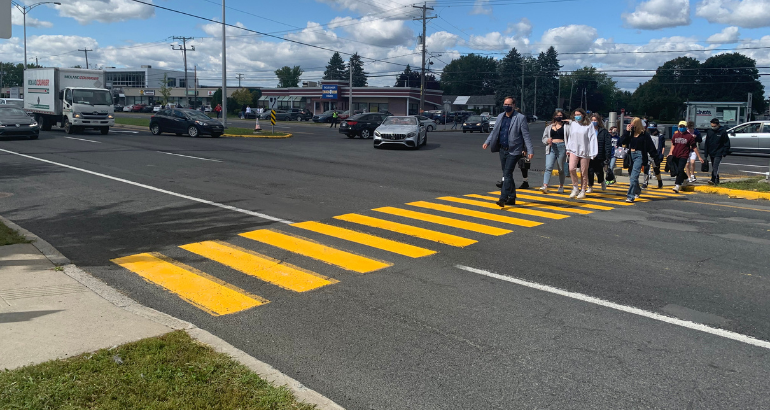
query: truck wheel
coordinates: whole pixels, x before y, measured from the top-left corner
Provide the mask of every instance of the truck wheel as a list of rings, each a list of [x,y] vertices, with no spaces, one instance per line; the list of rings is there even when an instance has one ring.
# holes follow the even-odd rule
[[[101,134],[103,135],[107,135],[109,132],[109,127],[102,127],[100,130]]]
[[[69,134],[73,134],[75,131],[75,127],[71,125],[71,123],[65,117],[63,127],[66,133]]]
[[[50,131],[52,127],[52,126],[51,122],[44,117],[40,116],[39,115],[36,119],[39,124],[40,124],[41,130],[46,131]]]

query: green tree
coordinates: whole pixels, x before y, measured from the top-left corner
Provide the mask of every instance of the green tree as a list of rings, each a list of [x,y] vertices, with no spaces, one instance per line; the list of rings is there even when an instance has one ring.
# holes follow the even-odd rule
[[[523,65],[523,58],[516,48],[512,48],[497,64],[497,84],[495,88],[496,102],[501,107],[504,97],[509,96],[516,98],[517,102],[517,106],[521,106],[520,96],[521,94],[521,77]]]
[[[340,56],[339,52],[335,52],[330,59],[328,64],[325,69],[323,79],[326,80],[344,80],[348,78],[345,76],[346,68],[344,60]]]
[[[16,64],[12,63],[0,63],[0,70],[4,73],[2,76],[2,87],[19,87],[23,86],[23,65],[20,63]]]
[[[212,107],[222,104],[222,88],[220,88],[216,90],[212,96]]]
[[[410,66],[408,64],[404,71],[398,75],[394,87],[415,87],[419,88],[421,85],[421,80],[420,73],[416,71],[412,71]],[[425,83],[426,89],[440,89],[440,83],[433,74],[426,74]]]
[[[290,88],[299,86],[300,78],[304,71],[298,66],[293,67],[285,66],[275,71],[276,76],[278,77],[279,81],[278,88]]]
[[[579,107],[586,108],[593,112],[605,113],[615,108],[617,104],[615,100],[620,90],[614,80],[605,73],[600,72],[594,67],[583,67],[562,78],[561,85],[561,95],[567,98],[568,109],[572,110]]]
[[[356,52],[350,59],[347,65],[345,73],[345,79],[349,79],[350,77],[351,64],[353,68],[353,72],[352,85],[354,87],[366,87],[368,84],[368,73],[364,72],[363,62],[360,57]]]
[[[764,96],[764,87],[759,80],[760,76],[757,69],[755,60],[736,52],[712,56],[701,64],[701,73],[700,78],[702,93],[701,100],[712,101],[746,101],[748,93],[752,93],[752,107],[755,112],[762,113],[767,109]]]
[[[253,99],[252,94],[247,88],[240,88],[232,93],[232,97],[239,106],[240,107],[252,104]]]
[[[546,52],[541,52],[537,58],[535,75],[537,76],[536,88],[537,94],[537,106],[536,114],[542,118],[544,116],[550,116],[557,106],[557,99],[559,95],[559,73],[561,66],[558,57],[558,53],[552,45]]]
[[[162,103],[163,105],[167,104],[170,98],[172,87],[168,86],[169,82],[167,73],[164,73],[164,77],[160,82],[160,86],[159,91],[162,97]]]
[[[487,95],[494,94],[498,83],[497,62],[491,57],[486,57],[474,54],[470,54],[453,60],[444,67],[441,77],[441,88],[445,94],[456,95]]]

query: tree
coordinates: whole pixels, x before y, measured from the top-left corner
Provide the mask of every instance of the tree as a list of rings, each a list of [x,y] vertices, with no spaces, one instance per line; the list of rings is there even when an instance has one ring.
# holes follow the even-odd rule
[[[0,70],[4,73],[2,76],[2,87],[19,87],[23,86],[23,65],[20,63],[16,64],[12,63],[0,63]],[[30,65],[31,68],[35,65]]]
[[[737,53],[720,54],[709,58],[701,64],[701,71],[700,80],[702,84],[703,94],[700,100],[713,101],[746,101],[748,93],[752,93],[752,107],[755,112],[763,113],[766,108],[764,93],[764,87],[759,80],[760,76],[757,69],[755,60],[736,52]]]
[[[500,107],[503,103],[503,99],[507,96],[512,96],[518,101],[517,106],[521,106],[521,102],[519,97],[521,93],[521,76],[523,65],[523,59],[519,52],[513,47],[500,61],[497,68],[498,78],[497,85],[495,89],[496,101]]]
[[[348,78],[345,76],[346,68],[344,60],[340,56],[339,52],[335,52],[330,59],[323,76],[323,80],[344,80]]]
[[[240,88],[232,93],[232,97],[239,106],[240,107],[252,104],[253,99],[251,91],[245,88]]]
[[[537,94],[537,108],[536,113],[540,116],[550,116],[557,106],[557,99],[559,95],[559,73],[561,66],[558,57],[558,53],[552,45],[546,52],[541,52],[537,58],[537,70],[535,75],[537,76],[536,88]]]
[[[420,72],[412,71],[410,66],[408,64],[404,71],[398,75],[394,87],[420,87],[421,83]],[[440,83],[433,74],[426,74],[425,83],[426,89],[441,89]]]
[[[212,106],[214,106],[222,104],[222,88],[220,88],[216,90],[212,96]]]
[[[292,68],[288,66],[285,66],[275,71],[276,76],[278,77],[279,81],[278,88],[286,88],[297,87],[299,86],[300,78],[304,71],[299,66],[295,66]]]
[[[485,95],[494,94],[498,83],[497,62],[491,57],[486,57],[474,54],[470,54],[453,60],[444,67],[441,79],[441,89],[443,89],[445,94],[454,95]]]
[[[620,91],[616,82],[609,77],[606,73],[598,72],[595,67],[583,67],[562,78],[561,85],[561,96],[568,98],[568,108],[571,110],[579,107],[586,108],[593,112],[605,113],[617,108],[616,98]]]
[[[162,103],[163,105],[167,104],[170,98],[172,87],[168,86],[169,82],[167,73],[164,73],[163,79],[160,82],[160,87],[159,91],[162,96]]]
[[[363,62],[360,57],[356,52],[351,58],[347,65],[346,70],[344,74],[346,79],[350,79],[350,68],[352,64],[353,69],[353,73],[352,84],[353,87],[366,87],[368,84],[368,78],[367,80],[368,73],[365,72],[363,66]]]

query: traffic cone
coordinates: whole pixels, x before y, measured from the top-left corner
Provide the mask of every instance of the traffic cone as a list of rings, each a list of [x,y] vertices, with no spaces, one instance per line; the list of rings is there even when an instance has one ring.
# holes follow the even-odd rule
[[[260,125],[259,123],[259,119],[257,116],[254,131],[255,133],[260,131],[262,130]]]

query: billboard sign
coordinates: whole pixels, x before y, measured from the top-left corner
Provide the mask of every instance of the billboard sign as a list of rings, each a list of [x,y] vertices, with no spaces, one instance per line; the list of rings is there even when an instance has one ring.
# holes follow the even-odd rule
[[[322,85],[322,94],[321,98],[324,99],[338,99],[338,85]]]

